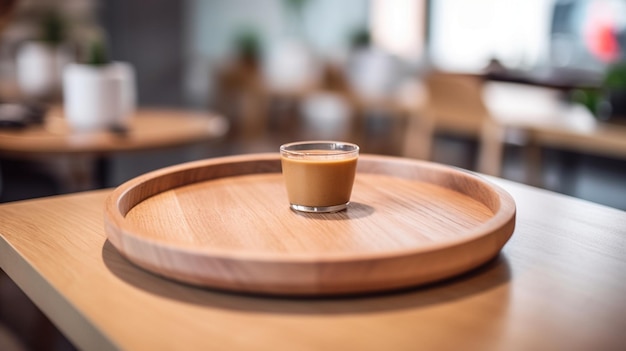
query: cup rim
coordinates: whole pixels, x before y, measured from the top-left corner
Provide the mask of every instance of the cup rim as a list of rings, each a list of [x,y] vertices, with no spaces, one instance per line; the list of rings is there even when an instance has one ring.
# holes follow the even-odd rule
[[[324,140],[314,140],[312,141],[299,141],[287,143],[280,146],[280,151],[282,155],[305,157],[318,157],[343,156],[358,153],[360,149],[358,145],[353,143],[340,141]],[[337,148],[321,149],[327,151],[322,154],[317,152],[313,153],[306,151],[311,150],[320,150],[320,148],[307,148],[307,146],[320,145],[332,144],[340,146],[352,148],[347,150]],[[293,149],[291,150],[288,148],[301,145],[302,149]]]

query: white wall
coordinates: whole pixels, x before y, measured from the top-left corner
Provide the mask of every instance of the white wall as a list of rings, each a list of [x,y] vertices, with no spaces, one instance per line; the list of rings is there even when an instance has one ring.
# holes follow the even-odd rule
[[[288,13],[281,0],[189,0],[187,10],[189,21],[189,50],[202,53],[210,57],[223,57],[231,48],[232,40],[238,29],[247,26],[258,29],[259,34],[265,44],[270,45],[289,34],[289,26]],[[303,23],[304,35],[314,48],[324,54],[332,54],[336,51],[344,49],[348,39],[353,30],[367,25],[367,16],[369,4],[369,0],[311,0],[305,6]]]
[[[553,0],[479,0],[475,1],[457,0],[438,0],[432,2],[431,14],[430,53],[432,61],[441,68],[456,71],[478,71],[485,67],[491,57],[496,57],[506,65],[518,68],[528,68],[538,65],[545,54],[548,46],[550,19]]]
[[[247,27],[257,30],[265,49],[290,35],[289,14],[281,0],[187,0],[188,34],[187,55],[189,59],[186,79],[187,93],[191,98],[191,104],[201,105],[211,93],[211,83],[209,79],[211,70],[231,53],[233,40],[240,29]],[[302,24],[303,36],[317,53],[329,59],[341,59],[345,53],[350,35],[358,28],[367,26],[368,17],[369,0],[311,0],[306,4]]]

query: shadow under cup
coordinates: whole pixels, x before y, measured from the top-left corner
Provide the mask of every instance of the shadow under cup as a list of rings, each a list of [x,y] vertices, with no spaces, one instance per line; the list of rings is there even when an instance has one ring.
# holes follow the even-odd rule
[[[356,144],[332,141],[308,141],[285,144],[280,147],[282,171],[291,208],[296,211],[324,213],[340,211],[346,209],[349,203],[355,176],[359,149]]]

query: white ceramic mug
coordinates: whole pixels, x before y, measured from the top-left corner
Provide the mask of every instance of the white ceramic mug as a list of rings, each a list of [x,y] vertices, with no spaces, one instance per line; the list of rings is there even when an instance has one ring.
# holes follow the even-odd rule
[[[65,67],[63,79],[64,106],[66,118],[71,127],[77,130],[84,130],[105,129],[113,127],[126,127],[136,107],[136,97],[135,74],[133,67],[129,63],[115,62],[102,66],[97,66],[74,63],[69,64]]]

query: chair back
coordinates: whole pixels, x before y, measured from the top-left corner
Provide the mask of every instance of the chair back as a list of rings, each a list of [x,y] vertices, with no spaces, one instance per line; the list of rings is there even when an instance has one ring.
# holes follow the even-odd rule
[[[473,137],[479,134],[484,121],[489,118],[489,112],[484,102],[482,94],[482,81],[477,77],[469,75],[451,73],[433,72],[426,77],[425,82],[428,98],[424,109],[433,121],[436,130],[456,134],[468,134]]]

